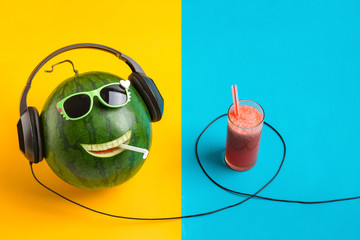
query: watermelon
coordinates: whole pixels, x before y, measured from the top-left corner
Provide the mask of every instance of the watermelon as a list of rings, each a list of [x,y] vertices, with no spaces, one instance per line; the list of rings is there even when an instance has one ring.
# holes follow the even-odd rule
[[[139,94],[132,85],[129,89],[131,97],[129,102],[124,106],[117,108],[110,108],[102,104],[97,97],[93,97],[93,107],[90,113],[82,119],[76,120],[66,120],[59,112],[56,105],[60,100],[74,93],[93,90],[110,83],[118,83],[123,79],[111,74],[102,72],[88,72],[65,80],[52,92],[46,101],[40,116],[42,127],[45,160],[54,173],[64,181],[74,186],[85,189],[107,189],[123,183],[135,175],[144,163],[143,154],[138,152],[117,148],[115,156],[112,149],[101,148],[107,143],[117,141],[133,146],[149,150],[151,142],[151,121],[149,113],[144,102]],[[99,146],[98,151],[91,151],[85,146],[95,146]]]

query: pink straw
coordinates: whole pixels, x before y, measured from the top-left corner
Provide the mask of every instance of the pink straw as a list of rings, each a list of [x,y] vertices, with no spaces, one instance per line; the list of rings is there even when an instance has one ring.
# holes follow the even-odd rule
[[[235,115],[238,116],[240,115],[239,110],[238,95],[237,85],[235,84],[231,86],[232,91],[233,103]]]

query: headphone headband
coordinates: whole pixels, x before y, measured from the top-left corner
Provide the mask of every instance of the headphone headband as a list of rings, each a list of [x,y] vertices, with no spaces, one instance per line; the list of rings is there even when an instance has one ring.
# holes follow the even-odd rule
[[[48,62],[51,59],[58,55],[67,51],[81,48],[85,48],[101,50],[110,53],[114,54],[115,56],[123,61],[131,68],[132,72],[134,72],[145,75],[145,73],[141,67],[131,58],[122,53],[117,50],[103,45],[88,43],[82,43],[78,44],[75,44],[64,47],[55,51],[42,60],[35,68],[30,75],[21,96],[20,107],[20,116],[26,111],[27,107],[27,95],[31,85],[33,79],[42,66]]]

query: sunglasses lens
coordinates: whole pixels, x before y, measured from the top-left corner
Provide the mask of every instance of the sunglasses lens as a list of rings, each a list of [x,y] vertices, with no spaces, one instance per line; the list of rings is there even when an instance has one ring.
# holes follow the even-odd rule
[[[78,94],[80,95],[76,95],[69,98],[64,102],[64,109],[69,118],[76,118],[80,117],[84,115],[89,111],[91,103],[91,100],[89,96],[85,94]]]
[[[125,104],[127,100],[126,90],[120,85],[111,85],[104,88],[100,91],[100,95],[103,100],[108,104],[112,106],[119,106]]]

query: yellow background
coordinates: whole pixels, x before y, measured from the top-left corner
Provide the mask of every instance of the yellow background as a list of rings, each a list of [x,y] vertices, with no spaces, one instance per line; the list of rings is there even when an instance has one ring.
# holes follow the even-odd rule
[[[115,214],[139,217],[161,217],[181,214],[181,87],[181,0],[171,1],[160,0],[146,1],[56,1],[0,1],[0,56],[1,101],[0,105],[1,121],[1,142],[0,203],[1,211],[0,234],[2,239],[181,239],[181,220],[144,222],[111,218],[90,212],[67,202],[38,185],[31,175],[28,162],[18,149],[16,126],[19,116],[19,105],[20,95],[27,79],[34,67],[46,56],[53,51],[64,46],[76,43],[87,42],[103,44],[119,50],[136,60],[150,77],[154,79],[165,100],[165,113],[163,119],[158,123],[153,124],[153,141],[149,157],[140,171],[133,179],[118,187],[101,191],[92,191],[80,190],[65,183],[56,177],[44,161],[33,166],[39,179],[49,186],[63,194],[90,207]],[[110,54],[94,50],[76,50],[58,56],[46,65],[44,69],[49,69],[52,64],[70,58],[81,73],[93,70],[110,72],[126,78],[131,72],[125,64]],[[28,106],[34,106],[40,111],[48,95],[61,81],[73,75],[70,65],[65,63],[56,67],[54,73],[45,73],[41,71],[35,78],[28,97]]]

